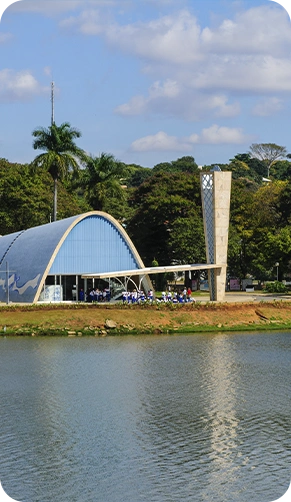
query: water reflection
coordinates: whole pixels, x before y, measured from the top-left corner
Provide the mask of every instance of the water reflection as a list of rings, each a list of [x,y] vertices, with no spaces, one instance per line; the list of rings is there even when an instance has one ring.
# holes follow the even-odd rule
[[[236,354],[230,336],[221,335],[210,338],[204,358],[204,383],[203,387],[205,391],[205,414],[204,421],[210,432],[211,451],[209,457],[212,466],[208,480],[209,485],[217,487],[217,498],[222,501],[227,492],[235,496],[233,484],[236,480],[242,465],[248,464],[248,458],[244,458],[239,448],[241,443],[238,434],[239,421],[237,403],[242,398],[239,394],[240,382],[240,373],[237,366]],[[240,492],[244,489],[241,481],[240,482]]]
[[[290,337],[288,333],[259,334],[126,337],[99,339],[94,338],[0,339],[1,402],[6,404],[1,407],[0,461],[1,479],[4,488],[11,497],[24,502],[82,501],[91,502],[149,501],[154,502],[188,501],[259,502],[276,499],[287,490],[290,479],[290,385],[291,381],[290,358]]]

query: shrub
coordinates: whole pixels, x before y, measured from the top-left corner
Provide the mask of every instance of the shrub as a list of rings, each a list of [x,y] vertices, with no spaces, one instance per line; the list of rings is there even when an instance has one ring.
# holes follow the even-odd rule
[[[282,282],[278,281],[274,281],[274,282],[265,284],[264,292],[265,291],[269,293],[283,293],[287,292],[287,288],[286,287]]]

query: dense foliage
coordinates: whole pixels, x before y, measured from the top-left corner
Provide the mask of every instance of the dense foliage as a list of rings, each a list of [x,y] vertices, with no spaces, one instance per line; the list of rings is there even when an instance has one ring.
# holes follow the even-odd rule
[[[0,231],[2,235],[49,222],[53,219],[54,191],[58,181],[58,219],[93,210],[105,211],[112,215],[126,228],[146,266],[156,263],[162,265],[205,262],[205,245],[200,192],[200,171],[193,157],[187,156],[149,168],[133,164],[127,165],[115,159],[113,155],[104,153],[97,157],[87,155],[75,145],[74,140],[81,135],[66,122],[59,127],[54,124],[49,129],[37,129],[33,132],[35,148],[44,149],[44,153],[37,156],[31,165],[14,164],[5,159],[0,159]],[[291,166],[290,157],[285,148],[271,144],[251,145],[249,152],[238,154],[226,164],[218,164],[222,170],[232,171],[232,186],[228,261],[228,272],[230,276],[244,278],[251,276],[259,280],[275,279],[278,267],[279,280],[291,277]],[[203,166],[203,170],[209,170],[214,166]],[[264,180],[268,174],[269,181]]]
[[[52,220],[53,208],[53,181],[48,172],[41,170],[33,173],[30,165],[13,164],[4,159],[0,159],[0,234],[2,235],[43,224],[48,223]],[[64,186],[60,184],[59,194],[58,215],[60,219],[84,212],[90,208],[84,201],[79,201],[75,195],[68,192]]]
[[[147,266],[150,266],[154,257],[160,265],[190,263],[197,263],[205,260],[205,248],[201,206],[199,177],[184,173],[161,173],[152,176],[135,190],[129,202],[135,209],[134,215],[128,223],[127,230],[137,246]]]

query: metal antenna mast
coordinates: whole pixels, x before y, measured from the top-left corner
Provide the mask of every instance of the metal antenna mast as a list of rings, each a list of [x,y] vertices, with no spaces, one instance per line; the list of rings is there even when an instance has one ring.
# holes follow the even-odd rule
[[[51,125],[55,124],[54,123],[54,83],[52,80],[51,85]]]

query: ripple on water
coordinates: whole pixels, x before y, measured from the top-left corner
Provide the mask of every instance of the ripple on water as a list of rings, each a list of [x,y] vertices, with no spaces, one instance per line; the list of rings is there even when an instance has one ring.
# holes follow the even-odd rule
[[[174,501],[263,502],[276,499],[287,490],[290,479],[290,338],[288,333],[259,334],[127,337],[104,339],[77,338],[17,339],[0,340],[1,410],[0,457],[1,479],[4,488],[10,496],[23,502],[83,502],[129,502],[146,501],[169,502]]]

